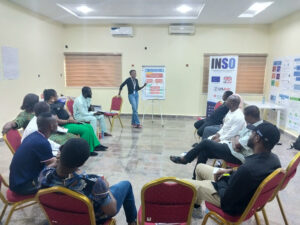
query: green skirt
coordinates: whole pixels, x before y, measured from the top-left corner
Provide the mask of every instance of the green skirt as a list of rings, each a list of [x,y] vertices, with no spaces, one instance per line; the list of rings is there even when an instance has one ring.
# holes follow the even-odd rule
[[[100,143],[94,132],[94,131],[91,125],[89,124],[65,124],[67,125],[63,125],[63,127],[68,129],[68,132],[73,134],[80,135],[81,138],[85,139],[88,143],[90,147],[90,152],[93,152],[95,147],[99,145],[100,145]]]

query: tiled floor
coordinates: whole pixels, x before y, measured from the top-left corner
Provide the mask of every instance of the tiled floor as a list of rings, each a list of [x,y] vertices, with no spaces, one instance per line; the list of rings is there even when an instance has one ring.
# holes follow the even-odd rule
[[[121,130],[117,121],[113,133],[113,137],[105,138],[102,142],[109,147],[108,152],[102,153],[96,157],[90,158],[82,169],[88,173],[103,174],[112,185],[121,180],[130,180],[133,185],[137,208],[140,206],[140,190],[145,183],[157,178],[165,176],[173,176],[181,178],[190,178],[193,170],[193,164],[187,165],[176,165],[169,161],[169,154],[179,154],[190,149],[191,144],[195,142],[193,123],[193,119],[166,119],[164,128],[160,126],[160,121],[145,120],[144,128],[140,130],[129,128],[130,120],[127,118],[122,118],[126,128]],[[300,197],[299,192],[300,172],[298,172],[286,189],[280,193],[280,194],[290,225],[295,225],[300,224]],[[37,205],[14,214],[10,224],[17,225],[31,224],[42,225],[45,217]],[[293,150],[287,150],[292,140],[286,136],[283,135],[281,139],[282,145],[276,147],[274,151],[280,157],[283,167],[286,167],[289,162],[297,152]],[[12,157],[11,153],[4,143],[0,141],[0,149],[1,153],[0,162],[0,172],[7,178],[9,174],[9,164]],[[277,203],[274,201],[267,205],[266,209],[271,225],[279,225],[284,224],[278,207]],[[116,217],[118,225],[126,224],[123,209]],[[193,220],[192,225],[201,224],[201,220]],[[254,219],[251,219],[243,224],[255,224]],[[260,221],[263,223],[262,216]],[[215,224],[211,222],[208,224]]]

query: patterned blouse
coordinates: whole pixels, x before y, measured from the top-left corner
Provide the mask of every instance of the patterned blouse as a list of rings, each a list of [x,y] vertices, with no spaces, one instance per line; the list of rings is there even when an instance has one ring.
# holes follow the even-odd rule
[[[34,116],[34,115],[33,111],[32,113],[25,112],[27,111],[24,111],[20,112],[14,121],[16,123],[17,127],[14,129],[18,129],[22,128],[25,129],[30,121]]]
[[[68,178],[62,178],[57,175],[55,168],[45,168],[41,173],[39,178],[39,182],[40,188],[46,188],[56,186],[62,186],[82,194],[88,197],[93,203],[96,219],[98,221],[108,217],[101,211],[101,207],[108,204],[112,201],[109,194],[109,190],[102,178],[96,175],[90,174],[78,174],[76,173],[70,174]]]

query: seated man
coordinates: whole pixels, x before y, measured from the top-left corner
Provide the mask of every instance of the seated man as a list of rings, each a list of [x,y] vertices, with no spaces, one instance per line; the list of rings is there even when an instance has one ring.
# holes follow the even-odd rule
[[[222,97],[222,100],[225,102],[215,110],[211,115],[204,119],[196,121],[194,125],[194,126],[197,130],[197,133],[201,138],[203,134],[205,128],[209,126],[213,126],[218,125],[216,126],[220,127],[219,125],[223,124],[223,120],[226,114],[228,113],[229,109],[225,104],[228,97],[232,95],[234,93],[231,91],[225,91]],[[217,129],[216,133],[218,131]]]
[[[73,107],[75,121],[76,120],[80,122],[90,122],[91,126],[92,126],[95,133],[97,136],[97,126],[98,120],[99,120],[102,133],[104,133],[104,136],[111,136],[111,134],[107,133],[107,131],[104,114],[103,116],[101,112],[94,112],[93,106],[91,106],[91,104],[92,92],[90,87],[83,87],[82,90],[82,95],[81,95],[75,99]]]
[[[231,139],[227,139],[228,137],[232,138],[239,134],[240,130],[242,130],[242,137],[247,140],[249,136],[249,130],[244,128],[245,118],[248,123],[254,124],[260,120],[259,109],[255,106],[249,106],[245,111],[245,115],[241,120],[239,116],[230,120],[225,120],[224,127],[220,130],[221,132],[223,128],[228,126],[227,123],[232,123],[229,121],[235,121],[237,122],[232,126],[233,130],[226,129],[232,134],[223,138],[225,135],[219,137],[223,140],[204,140],[202,141],[192,149],[184,156],[170,156],[170,160],[175,163],[182,164],[186,164],[191,162],[198,157],[197,164],[201,163],[205,163],[210,158],[223,159],[229,162],[237,164],[241,164],[245,156],[252,154],[252,151],[247,148],[246,144],[237,148],[233,145],[236,143],[231,143]],[[231,95],[228,99],[229,105],[231,105],[230,101]],[[195,179],[195,169],[192,177]],[[239,103],[237,100],[237,107]]]
[[[39,103],[35,104],[34,109],[35,116],[31,119],[23,133],[21,141],[22,143],[26,137],[35,132],[38,131],[37,118],[40,114],[47,112],[50,112],[50,105],[45,102],[37,102]],[[51,146],[51,148],[53,152],[58,151],[61,145],[49,139],[48,140]],[[51,139],[51,136],[50,137]]]
[[[64,105],[60,102],[58,100],[57,92],[53,89],[45,89],[43,93],[45,102],[47,102],[50,106],[51,113],[57,117],[58,124],[63,127],[67,129],[68,129],[68,133],[72,133],[73,134],[78,135],[87,141],[90,147],[91,156],[94,156],[98,154],[94,151],[106,151],[107,147],[103,145],[100,144],[99,140],[95,134],[93,129],[91,125],[86,123],[79,122],[75,120],[74,120],[73,116],[68,113],[64,108]]]
[[[225,140],[229,140],[236,135],[237,135],[240,130],[245,127],[245,123],[244,116],[242,111],[239,107],[241,100],[237,95],[231,95],[227,100],[225,104],[229,108],[229,112],[226,114],[222,128],[213,136],[209,137],[208,139],[214,140],[215,142],[219,142]]]
[[[219,169],[214,175],[214,167],[203,164],[198,165],[196,170],[197,180],[187,180],[195,186],[197,193],[196,206],[193,213],[193,217],[202,218],[201,202],[204,200],[222,208],[222,210],[232,216],[237,216],[242,214],[251,199],[257,188],[264,179],[275,170],[281,167],[280,161],[276,155],[270,152],[280,139],[280,132],[275,125],[268,123],[263,123],[252,129],[254,129],[247,143],[248,147],[253,148],[254,154],[245,158],[245,163],[242,165],[235,171],[235,169]]]
[[[125,211],[127,223],[131,225],[136,225],[137,209],[136,211],[134,196],[130,182],[124,181],[110,187],[107,181],[102,177],[90,174],[77,174],[76,172],[85,162],[89,157],[89,147],[87,142],[81,138],[74,139],[71,139],[64,145],[60,148],[60,159],[58,160],[56,169],[54,168],[46,168],[40,173],[39,181],[41,188],[46,188],[54,186],[62,186],[85,195],[90,198],[93,203],[97,224],[101,224],[118,213],[122,205]]]
[[[38,177],[43,168],[47,165],[48,166],[56,164],[56,159],[57,158],[53,157],[52,150],[50,144],[47,139],[50,137],[51,133],[55,132],[57,128],[57,123],[55,118],[50,112],[40,114],[37,120],[38,130],[26,137],[14,155],[12,161],[10,165],[9,186],[11,190],[18,194],[24,195],[28,195],[36,193],[38,189]]]

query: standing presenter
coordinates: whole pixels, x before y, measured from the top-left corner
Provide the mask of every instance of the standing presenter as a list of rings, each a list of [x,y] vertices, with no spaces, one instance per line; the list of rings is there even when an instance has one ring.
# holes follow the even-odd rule
[[[121,94],[122,88],[126,85],[127,85],[128,91],[128,95],[129,101],[132,107],[132,127],[135,128],[142,128],[138,116],[138,106],[139,98],[138,91],[142,89],[146,86],[147,83],[146,83],[141,87],[139,86],[138,81],[136,78],[136,70],[131,70],[129,71],[130,77],[125,80],[121,85],[119,91],[119,95]]]

